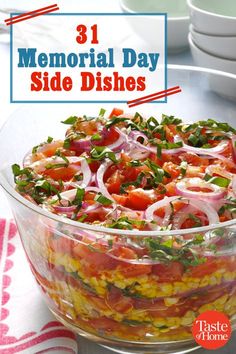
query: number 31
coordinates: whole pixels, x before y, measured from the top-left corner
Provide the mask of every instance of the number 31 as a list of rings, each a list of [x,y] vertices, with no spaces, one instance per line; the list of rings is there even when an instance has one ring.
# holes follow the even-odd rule
[[[88,38],[87,35],[87,27],[85,25],[81,24],[79,25],[78,25],[76,29],[79,33],[79,34],[76,38],[77,43],[82,44],[86,43]],[[98,44],[97,31],[97,25],[95,24],[90,27],[92,32],[92,35],[91,44]]]

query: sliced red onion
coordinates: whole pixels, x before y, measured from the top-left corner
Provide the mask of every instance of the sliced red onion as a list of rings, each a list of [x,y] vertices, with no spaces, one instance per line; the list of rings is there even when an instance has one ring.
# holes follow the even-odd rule
[[[75,151],[84,151],[89,152],[91,149],[91,142],[90,138],[87,137],[86,139],[72,140],[70,143],[70,150]]]
[[[135,259],[125,258],[119,257],[111,253],[113,251],[111,250],[106,253],[106,254],[112,258],[118,261],[119,261],[130,264],[142,265],[150,265],[159,264],[162,263],[158,260],[154,260],[149,258],[143,258]]]
[[[100,191],[98,187],[93,186],[89,186],[85,188],[85,191],[88,192],[92,192],[99,193]]]
[[[212,176],[215,174],[216,174],[223,177],[230,179],[232,179],[233,175],[233,174],[224,169],[220,166],[216,165],[211,165],[207,166],[207,167],[205,171],[206,173]]]
[[[201,211],[207,216],[209,224],[215,224],[219,222],[219,217],[216,211],[210,204],[200,200],[196,200],[188,198],[189,199],[181,199],[181,201],[187,203],[197,209]],[[145,215],[147,220],[153,220],[154,218],[154,212],[159,209],[159,208],[164,207],[168,204],[181,198],[178,196],[174,196],[172,197],[166,197],[160,201],[157,202],[153,204],[148,208],[147,209]]]
[[[119,151],[126,145],[128,141],[127,136],[125,136],[121,135],[119,130],[118,129],[114,129],[119,133],[119,138],[113,143],[107,146],[110,150],[115,151],[113,152]]]
[[[218,159],[220,160],[230,167],[235,168],[236,168],[236,164],[231,160],[222,155],[215,153],[209,153],[207,157],[207,155],[204,156],[203,154],[202,158],[213,159]]]
[[[82,181],[78,181],[78,186],[83,187],[81,188],[85,188],[90,184],[92,177],[92,173],[88,164],[87,160],[84,157],[81,162],[81,171],[83,175],[83,179]]]
[[[53,207],[55,211],[60,212],[60,213],[63,212],[63,213],[72,212],[76,210],[76,205],[70,206],[54,205]]]
[[[173,229],[181,229],[182,224],[188,219],[188,215],[193,213],[193,212],[197,210],[193,207],[189,205],[184,206],[181,210],[176,213],[173,219],[172,226]]]
[[[76,206],[75,205],[71,206],[66,206],[68,207],[64,206],[58,205],[53,205],[52,207],[56,213],[63,214],[70,218],[71,218],[73,214],[76,210]]]
[[[145,218],[148,220],[155,220],[153,219],[157,216],[154,216],[154,212],[160,208],[165,207],[175,200],[180,199],[180,197],[178,196],[174,196],[170,197],[165,197],[165,198],[161,200],[156,202],[147,208],[145,214]],[[161,217],[160,219],[162,220]]]
[[[141,151],[134,149],[132,151],[132,148],[130,152],[129,150],[129,156],[133,158],[131,159],[138,160],[142,160],[148,158],[150,154],[150,152],[146,151]]]
[[[24,167],[29,167],[32,163],[32,158],[33,154],[32,153],[25,155],[25,156],[23,160],[23,167],[26,168]]]
[[[62,200],[66,200],[71,201],[75,198],[77,191],[77,189],[71,189],[69,190],[68,190],[64,192],[60,193],[60,196]],[[58,200],[58,199],[57,195],[56,195],[52,197],[52,200]]]
[[[108,168],[109,167],[114,163],[111,161],[109,161],[102,164],[101,164],[98,170],[96,175],[96,179],[97,187],[98,187],[100,192],[106,197],[111,200],[114,201],[113,197],[111,195],[108,191],[106,186],[105,185],[103,180],[104,178],[104,174]]]
[[[236,196],[236,175],[234,175],[232,179],[231,187],[233,192],[234,196]]]
[[[52,164],[50,165],[59,164],[66,164],[66,162],[62,157],[58,156],[52,156],[54,157],[50,157],[39,160],[34,162],[27,166],[33,168],[36,172],[39,171],[43,171],[47,165]],[[85,159],[82,157],[73,156],[70,156],[66,157],[70,164],[75,163],[81,162]]]
[[[211,204],[201,200],[189,199],[188,201],[190,205],[194,207],[205,214],[206,215],[208,219],[209,225],[219,223],[219,218],[218,214]]]
[[[218,200],[224,197],[226,190],[225,188],[221,187],[203,180],[202,179],[198,177],[193,177],[195,178],[186,178],[176,183],[176,192],[181,196],[183,196],[189,198],[196,198],[209,201],[210,200]],[[211,190],[210,192],[194,191],[193,191],[189,188],[193,188],[195,187],[202,189],[200,188],[205,188]]]
[[[78,216],[81,216],[85,214],[89,214],[94,212],[95,211],[99,211],[97,210],[102,209],[102,205],[98,203],[95,203],[91,205],[86,204],[88,203],[83,203],[82,206],[83,210],[80,210],[79,214],[78,212]]]
[[[235,162],[236,162],[236,135],[232,136],[231,140],[232,146],[232,155]]]
[[[201,155],[203,154],[207,155],[213,153],[220,153],[224,151],[227,147],[228,145],[228,141],[221,141],[217,146],[210,148],[199,148],[188,145],[184,143],[183,144],[183,148],[189,151],[190,152],[196,153]]]
[[[139,136],[140,137],[144,139],[144,142],[148,143],[148,137],[143,133],[137,130],[133,130],[129,133],[128,137],[129,135],[129,138],[134,139],[132,140],[138,141]]]
[[[167,227],[170,221],[171,213],[172,209],[171,211],[171,206],[172,205],[168,204],[165,209],[165,214],[162,222],[162,226],[166,227],[166,225]]]

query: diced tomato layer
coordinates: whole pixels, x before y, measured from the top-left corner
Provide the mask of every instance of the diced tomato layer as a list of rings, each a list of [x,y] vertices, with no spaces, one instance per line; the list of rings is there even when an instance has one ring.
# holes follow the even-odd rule
[[[195,277],[199,277],[201,278],[206,275],[213,273],[218,269],[219,265],[215,258],[208,258],[207,261],[202,264],[189,268],[189,272],[190,276]]]
[[[106,297],[106,303],[107,303],[109,307],[116,311],[116,312],[125,313],[129,311],[133,308],[132,298],[124,296],[121,290],[113,286],[112,286]]]
[[[152,269],[151,265],[137,264],[131,264],[124,262],[121,263],[119,268],[123,275],[129,278],[130,277],[142,276],[143,275],[150,274],[152,270]]]
[[[178,262],[172,262],[168,264],[157,264],[152,267],[152,273],[158,276],[158,282],[170,282],[177,281],[181,280],[182,277],[184,272],[184,268],[182,264]]]

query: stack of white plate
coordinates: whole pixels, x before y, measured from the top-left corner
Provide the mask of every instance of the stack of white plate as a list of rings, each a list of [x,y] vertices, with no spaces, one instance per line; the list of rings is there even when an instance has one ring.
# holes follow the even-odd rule
[[[236,74],[236,0],[187,0],[190,11],[190,21],[191,21],[189,37],[189,43],[193,57],[197,65],[214,69],[225,71]]]
[[[150,37],[150,32],[146,29],[156,29],[157,16],[155,16],[155,13],[167,13],[168,39],[167,43],[168,45],[168,53],[178,53],[187,49],[188,47],[188,37],[189,17],[187,5],[185,0],[120,0],[121,9],[128,14],[140,13],[143,14],[148,13],[149,15],[153,13],[153,16],[143,16],[140,20],[138,25],[134,26],[134,22],[130,20],[130,25],[133,26],[135,31],[138,36],[144,39],[146,43],[151,45],[156,43],[157,39],[155,31],[153,31],[153,35]]]

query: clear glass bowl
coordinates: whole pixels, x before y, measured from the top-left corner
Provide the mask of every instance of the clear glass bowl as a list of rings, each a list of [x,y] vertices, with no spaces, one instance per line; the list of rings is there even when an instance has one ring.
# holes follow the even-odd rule
[[[192,337],[191,330],[192,323],[198,314],[209,309],[224,311],[230,318],[235,329],[236,299],[236,220],[196,229],[164,232],[139,232],[109,229],[79,223],[51,214],[28,201],[15,192],[11,168],[12,163],[21,164],[24,156],[31,148],[50,136],[57,138],[62,137],[65,129],[59,122],[69,116],[77,113],[94,115],[101,109],[96,105],[34,105],[26,105],[12,115],[0,132],[0,182],[7,194],[13,211],[32,272],[50,309],[61,322],[79,334],[121,353],[186,353],[199,348]],[[222,89],[231,96],[232,88],[236,81],[235,76],[214,71],[187,67],[170,66],[168,70],[168,87],[180,85],[183,93],[170,97],[167,104],[151,104],[138,108],[142,113],[151,114],[158,117],[161,112],[178,116],[188,121],[211,118],[235,124],[235,103],[217,94]],[[191,237],[199,233],[204,236],[208,245],[217,243],[217,254],[198,248],[194,250],[205,257],[207,261],[202,265],[186,269],[182,277],[176,280],[168,270],[168,265],[160,265],[148,259],[144,262],[115,258],[109,253],[109,248],[112,243],[127,249],[134,249],[142,251],[143,240],[147,237],[155,239],[164,237],[169,240],[174,236],[182,237],[187,235]],[[167,275],[163,281],[158,275],[158,269]],[[104,107],[110,110],[111,104]]]

